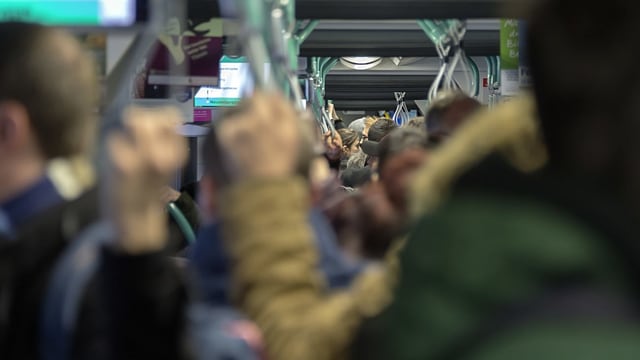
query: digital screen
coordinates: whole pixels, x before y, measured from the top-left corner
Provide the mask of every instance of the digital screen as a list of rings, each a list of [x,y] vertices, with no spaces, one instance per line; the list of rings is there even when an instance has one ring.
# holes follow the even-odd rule
[[[253,92],[254,83],[249,63],[244,57],[237,57],[235,58],[223,56],[220,62],[219,81],[219,87],[201,87],[196,93],[194,97],[194,107],[227,107],[237,105],[245,95]]]
[[[142,19],[146,1],[126,0],[0,0],[0,22],[15,21],[21,21],[38,23],[46,25],[61,26],[119,27],[131,26]]]

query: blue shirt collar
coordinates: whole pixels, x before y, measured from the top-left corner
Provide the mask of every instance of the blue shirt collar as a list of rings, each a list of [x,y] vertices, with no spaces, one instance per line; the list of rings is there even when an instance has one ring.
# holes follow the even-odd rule
[[[12,228],[15,229],[21,226],[34,216],[64,201],[64,200],[48,177],[44,176],[40,180],[24,191],[5,202],[0,205],[0,210],[6,217]]]

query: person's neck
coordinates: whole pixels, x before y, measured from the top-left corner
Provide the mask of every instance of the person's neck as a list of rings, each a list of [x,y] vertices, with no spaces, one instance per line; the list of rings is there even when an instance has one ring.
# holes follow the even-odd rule
[[[3,203],[20,194],[28,189],[40,180],[45,175],[46,169],[45,162],[38,159],[22,159],[15,158],[11,159],[4,159],[0,160],[0,189],[0,203]]]

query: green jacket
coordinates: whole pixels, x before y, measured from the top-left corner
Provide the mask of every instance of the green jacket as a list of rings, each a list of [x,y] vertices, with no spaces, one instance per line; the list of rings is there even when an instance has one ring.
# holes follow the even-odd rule
[[[597,193],[542,176],[523,177],[497,162],[490,162],[463,179],[447,202],[431,215],[420,220],[401,257],[401,277],[394,302],[382,315],[365,325],[354,348],[354,358],[371,360],[380,359],[506,359],[640,359],[640,323],[626,314],[637,309],[634,295],[636,290],[638,257],[628,245],[636,240],[633,223],[614,211],[616,206],[603,199],[592,199]],[[581,310],[582,304],[591,301],[571,288],[606,297],[604,304],[597,302],[593,306],[599,310]],[[575,294],[561,307],[562,294]],[[624,305],[611,305],[620,299]]]

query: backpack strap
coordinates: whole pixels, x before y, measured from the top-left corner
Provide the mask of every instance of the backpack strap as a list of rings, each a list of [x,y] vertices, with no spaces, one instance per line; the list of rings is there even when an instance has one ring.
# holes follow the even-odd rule
[[[109,224],[102,222],[93,224],[83,231],[67,248],[54,266],[52,275],[46,290],[44,302],[41,311],[41,318],[39,340],[41,358],[45,360],[65,360],[71,358],[73,337],[76,323],[85,291],[90,281],[98,269],[100,261],[100,252],[105,241],[112,237],[113,229]]]

